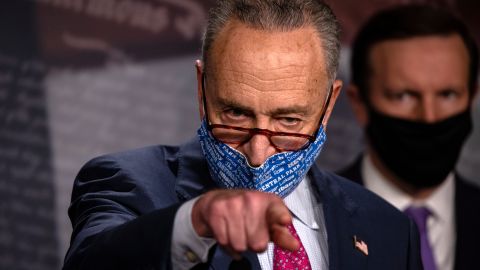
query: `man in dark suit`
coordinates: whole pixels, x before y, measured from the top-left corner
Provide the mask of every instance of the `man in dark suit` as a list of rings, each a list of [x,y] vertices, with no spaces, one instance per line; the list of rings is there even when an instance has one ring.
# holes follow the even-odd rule
[[[305,0],[221,0],[211,12],[203,46],[203,62],[196,61],[201,122],[196,139],[180,147],[156,146],[99,157],[87,163],[80,171],[75,181],[69,213],[73,226],[71,245],[65,259],[64,269],[329,269],[421,269],[417,231],[414,224],[397,210],[374,194],[338,176],[321,171],[313,165],[325,140],[325,128],[341,87],[341,82],[335,79],[339,53],[338,24],[329,7],[319,1]]]
[[[471,109],[477,88],[478,50],[464,23],[445,11],[427,6],[402,6],[380,12],[371,18],[361,30],[354,41],[352,60],[352,81],[347,92],[358,120],[365,129],[368,145],[364,154],[352,165],[342,170],[341,175],[367,187],[413,218],[419,225],[422,242],[422,258],[425,269],[449,270],[454,269],[478,269],[480,264],[477,253],[480,237],[477,232],[480,225],[480,190],[460,177],[454,170],[463,144],[471,130]]]

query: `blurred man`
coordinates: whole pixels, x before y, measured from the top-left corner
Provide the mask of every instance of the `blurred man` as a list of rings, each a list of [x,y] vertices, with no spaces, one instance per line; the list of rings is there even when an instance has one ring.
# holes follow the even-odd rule
[[[368,141],[367,150],[357,162],[344,170],[340,174],[364,185],[397,207],[415,220],[420,230],[423,262],[425,269],[449,270],[454,269],[478,269],[480,264],[476,257],[480,238],[477,233],[480,226],[480,190],[463,180],[454,170],[463,144],[472,128],[471,110],[474,96],[477,90],[478,56],[476,45],[463,23],[445,11],[424,6],[404,6],[381,12],[369,20],[359,33],[354,43],[352,65],[353,77],[348,93],[358,120],[365,129]]]
[[[69,213],[74,228],[71,245],[63,269],[227,269],[231,266],[243,269],[419,269],[421,265],[417,230],[411,221],[392,206],[357,185],[312,166],[325,140],[325,128],[341,88],[341,82],[335,79],[339,53],[338,24],[331,10],[322,2],[311,0],[221,0],[211,12],[203,46],[203,62],[197,61],[198,93],[202,123],[194,140],[179,147],[156,146],[100,157],[89,162],[83,167],[75,181]]]

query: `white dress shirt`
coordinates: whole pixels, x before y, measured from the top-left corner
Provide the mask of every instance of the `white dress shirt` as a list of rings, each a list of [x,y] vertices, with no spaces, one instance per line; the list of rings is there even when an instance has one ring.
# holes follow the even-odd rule
[[[292,213],[293,217],[293,224],[306,251],[310,261],[312,269],[328,269],[328,244],[322,204],[318,200],[312,191],[312,187],[308,176],[299,185],[295,190],[284,199],[285,204]],[[194,230],[191,221],[191,213],[194,202],[199,198],[196,198],[187,202],[180,207],[175,218],[172,242],[172,255],[173,269],[178,270],[189,269],[201,262],[207,262],[208,251],[216,242],[212,239],[199,237]],[[258,254],[258,259],[262,270],[269,270],[273,269],[273,251],[274,247],[273,243],[269,243],[266,251]]]
[[[403,211],[408,207],[412,205],[417,206],[426,206],[433,214],[427,219],[428,238],[433,251],[434,257],[438,270],[453,270],[455,251],[455,244],[456,238],[454,198],[455,189],[454,180],[454,174],[450,173],[447,178],[427,199],[420,201],[414,199],[395,186],[383,176],[373,164],[370,156],[368,154],[363,157],[361,172],[365,187],[366,187],[386,200],[398,209]]]

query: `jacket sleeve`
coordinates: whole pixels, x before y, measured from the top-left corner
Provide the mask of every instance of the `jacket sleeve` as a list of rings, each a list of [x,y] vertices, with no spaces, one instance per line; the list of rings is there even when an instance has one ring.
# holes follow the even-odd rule
[[[421,257],[419,235],[417,227],[413,221],[409,219],[410,227],[410,239],[409,250],[408,257],[409,255],[408,265],[408,269],[411,270],[423,270],[423,265],[421,259]]]
[[[136,180],[127,172],[111,157],[103,157],[92,160],[81,169],[75,181],[72,194],[72,202],[69,209],[69,215],[72,223],[73,229],[70,247],[66,255],[63,270],[75,269],[171,269],[170,249],[174,218],[177,210],[181,206],[178,201],[170,200],[159,208],[150,197],[152,187]]]

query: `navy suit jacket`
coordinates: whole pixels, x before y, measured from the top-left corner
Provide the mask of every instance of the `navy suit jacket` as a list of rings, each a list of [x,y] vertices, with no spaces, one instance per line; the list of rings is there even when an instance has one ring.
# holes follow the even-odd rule
[[[471,184],[458,175],[455,175],[455,204],[454,208],[456,213],[455,219],[456,227],[456,238],[455,257],[454,270],[461,270],[480,269],[480,263],[478,259],[478,255],[480,239],[480,235],[478,232],[480,228],[480,188]],[[360,157],[351,165],[342,170],[339,174],[359,184],[363,185],[361,166],[362,159]]]
[[[65,259],[64,269],[171,269],[170,252],[173,224],[176,211],[182,203],[216,187],[210,177],[206,162],[198,142],[195,138],[193,141],[179,147],[155,146],[99,157],[87,163],[80,171],[74,184],[69,215],[73,225],[73,230],[70,247]],[[411,269],[421,269],[418,235],[415,225],[397,210],[377,196],[358,185],[333,174],[320,171],[317,167],[312,167],[309,174],[323,205],[329,249],[329,269],[376,269],[380,270]],[[243,261],[236,263],[218,247],[214,246],[210,251],[209,262],[197,265],[194,269],[261,269],[256,254],[249,252],[245,252]],[[359,237],[368,245],[369,255],[365,255],[354,247],[353,235]]]

